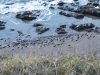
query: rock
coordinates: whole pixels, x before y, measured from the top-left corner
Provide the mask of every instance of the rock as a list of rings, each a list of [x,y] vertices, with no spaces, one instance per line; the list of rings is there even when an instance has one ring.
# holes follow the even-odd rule
[[[23,33],[21,31],[17,31],[19,35],[22,35]]]
[[[48,2],[51,2],[55,0],[53,0],[48,0]]]
[[[66,25],[60,25],[60,28],[66,28]]]
[[[72,16],[78,19],[83,19],[84,17],[84,15],[82,14],[76,13],[75,12]]]
[[[56,9],[54,7],[51,6],[48,8],[52,9]]]
[[[91,32],[95,30],[92,28],[84,30],[87,32]]]
[[[69,11],[73,11],[75,9],[71,7],[66,6],[68,7],[65,7],[65,10]]]
[[[21,43],[14,41],[13,41],[12,44],[13,46],[17,46]]]
[[[99,6],[99,3],[94,2],[93,5],[93,6],[97,7],[95,6]]]
[[[99,0],[87,0],[90,2],[97,2],[98,4]]]
[[[59,29],[58,27],[55,31],[58,33],[56,34],[64,34],[68,33],[64,30],[65,29],[61,27]]]
[[[62,1],[59,1],[57,5],[62,6],[66,3]]]
[[[72,17],[72,14],[71,13],[67,13],[63,11],[60,11],[59,14],[67,17]]]
[[[93,32],[100,33],[100,27],[95,27],[94,30],[95,31]]]
[[[84,30],[93,28],[95,26],[91,23],[86,23],[84,24],[77,25],[73,24],[71,25],[70,28],[77,31],[83,31]]]
[[[40,13],[38,11],[34,10],[35,11],[30,12],[32,11],[27,11],[19,12],[16,14],[16,18],[18,18],[22,20],[26,20],[29,21],[33,20],[37,18],[37,16],[38,16],[40,15],[36,13]]]
[[[6,29],[5,28],[5,26],[6,22],[0,21],[0,30]]]
[[[64,13],[64,16],[68,17],[72,17],[72,14],[70,13]]]
[[[8,3],[5,5],[12,5],[16,3],[14,3]]]
[[[72,25],[68,28],[75,29],[77,25],[73,24],[70,24]]]
[[[49,30],[49,28],[45,28],[42,26],[40,26],[36,28],[36,32],[39,34],[41,34]]]
[[[42,24],[36,23],[32,26],[34,27],[43,26]]]
[[[91,15],[95,16],[100,17],[100,9],[99,11],[96,7],[95,9],[95,6],[100,6],[96,3],[88,3],[88,4],[81,6],[80,6],[75,10],[72,11],[75,12],[76,12],[84,14]]]
[[[79,1],[77,0],[72,0],[75,1]]]
[[[84,15],[83,14],[75,13],[71,13],[63,11],[60,11],[59,14],[67,17],[75,17],[77,19],[83,19],[84,17]]]
[[[10,29],[10,31],[14,31],[14,29]]]
[[[5,28],[5,26],[0,26],[0,30],[6,29]]]
[[[65,15],[67,13],[63,11],[60,11],[59,14],[61,15]]]

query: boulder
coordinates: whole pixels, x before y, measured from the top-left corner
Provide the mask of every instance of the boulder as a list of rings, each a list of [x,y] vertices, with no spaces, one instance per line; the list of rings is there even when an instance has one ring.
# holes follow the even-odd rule
[[[36,13],[36,10],[32,11],[28,11],[18,12],[17,11],[16,18],[22,19],[20,20],[25,20],[29,21],[33,20],[37,18],[38,15],[39,17],[39,14],[36,14],[40,12],[37,11]]]

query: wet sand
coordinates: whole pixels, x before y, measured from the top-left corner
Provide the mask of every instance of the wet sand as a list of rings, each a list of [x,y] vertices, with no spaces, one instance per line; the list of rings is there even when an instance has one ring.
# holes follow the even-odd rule
[[[85,54],[89,52],[93,51],[99,54],[100,54],[100,34],[93,33],[89,33],[83,32],[85,33],[75,34],[68,34],[60,35],[50,36],[38,37],[31,40],[30,39],[28,40],[17,39],[17,41],[13,41],[5,42],[1,44],[0,45],[0,55],[8,55],[21,54],[26,55],[24,54],[29,55],[34,54],[39,55],[52,56],[56,57],[63,56],[65,54],[78,54],[80,55]]]

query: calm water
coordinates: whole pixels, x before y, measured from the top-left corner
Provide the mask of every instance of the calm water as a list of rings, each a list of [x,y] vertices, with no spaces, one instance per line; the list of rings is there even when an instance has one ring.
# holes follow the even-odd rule
[[[0,20],[2,20],[8,23],[6,23],[6,28],[4,30],[0,30],[0,38],[10,38],[14,40],[16,36],[18,36],[17,30],[18,31],[20,31],[25,35],[21,37],[24,39],[27,35],[31,35],[31,37],[44,36],[53,35],[57,35],[57,33],[55,33],[55,29],[61,25],[61,24],[65,24],[67,25],[66,30],[69,33],[76,33],[76,32],[69,29],[69,27],[71,24],[72,23],[78,24],[83,23],[88,23],[86,22],[90,23],[91,22],[97,26],[100,27],[100,18],[95,17],[91,16],[86,16],[82,19],[81,20],[73,18],[74,17],[69,17],[69,18],[59,15],[58,12],[59,11],[56,6],[57,2],[59,2],[59,0],[54,1],[52,2],[48,2],[45,0],[44,1],[40,0],[36,1],[37,0],[2,0],[0,4]],[[40,17],[38,17],[38,19],[28,22],[26,22],[26,23],[20,20],[21,19],[16,19],[15,17],[15,13],[19,11],[31,10],[35,10],[33,9],[41,10],[42,12]],[[44,27],[49,27],[50,29],[50,30],[40,35],[37,35],[36,31],[35,33],[35,29],[32,25],[35,23],[40,23],[44,25]],[[85,0],[81,0],[79,1],[81,5],[83,5],[87,3],[89,1]],[[55,4],[55,10],[49,9],[50,4]],[[71,3],[72,2],[74,1],[72,0],[63,0],[63,1]],[[40,5],[44,2],[47,2],[48,5],[46,6]],[[4,5],[8,3],[16,3],[12,5]],[[10,29],[15,29],[15,31],[10,31]],[[8,6],[11,8],[3,8],[7,6]],[[12,12],[6,15],[4,14],[7,13],[10,12]]]

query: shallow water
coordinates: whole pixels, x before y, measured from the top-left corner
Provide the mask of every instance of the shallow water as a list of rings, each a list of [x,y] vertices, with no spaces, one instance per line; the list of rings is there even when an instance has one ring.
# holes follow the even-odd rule
[[[94,24],[98,27],[100,27],[100,18],[95,17],[91,16],[86,16],[82,19],[76,19],[72,17],[68,17],[68,18],[64,16],[59,15],[58,12],[59,11],[56,6],[57,2],[61,1],[60,0],[56,0],[52,2],[47,2],[48,5],[47,6],[43,6],[42,3],[47,1],[45,0],[43,1],[39,0],[35,1],[37,0],[2,0],[0,4],[0,20],[2,20],[8,23],[6,23],[6,28],[4,30],[0,30],[0,38],[12,38],[10,39],[15,40],[15,37],[18,36],[17,30],[18,31],[20,31],[25,35],[21,37],[24,39],[27,39],[25,38],[27,35],[31,35],[32,38],[39,36],[57,35],[56,31],[55,33],[56,28],[60,26],[61,24],[65,24],[67,25],[66,30],[69,33],[77,33],[77,32],[70,30],[69,27],[71,24],[72,23],[78,24],[83,23],[88,23],[86,22],[90,23],[92,22]],[[35,20],[28,22],[23,22],[22,20],[15,18],[15,13],[20,11],[33,10],[35,9],[40,10],[42,11],[41,16],[40,16]],[[43,27],[49,27],[50,29],[50,30],[40,35],[37,35],[36,31],[35,33],[35,29],[32,25],[35,23],[41,23],[45,26]],[[80,4],[83,5],[87,3],[89,1],[85,0],[79,0]],[[50,4],[55,4],[55,8],[56,8],[55,10],[49,9]],[[63,0],[63,1],[71,3],[72,2],[74,1],[72,0]],[[12,5],[4,5],[8,3],[16,3]],[[15,29],[15,31],[10,31],[10,29]],[[3,8],[7,6],[8,6],[11,8]],[[6,15],[4,14],[9,13]],[[29,36],[28,40],[30,38]]]

